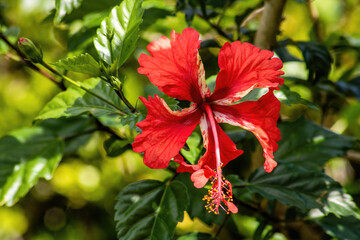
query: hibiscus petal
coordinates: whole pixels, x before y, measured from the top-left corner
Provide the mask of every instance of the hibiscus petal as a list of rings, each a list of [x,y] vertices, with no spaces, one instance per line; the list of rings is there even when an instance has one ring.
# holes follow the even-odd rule
[[[142,133],[136,136],[133,146],[133,150],[140,153],[145,151],[143,162],[149,167],[158,169],[167,167],[171,159],[176,156],[184,145],[187,139],[195,128],[199,121],[201,116],[201,110],[194,104],[189,108],[183,109],[180,113],[179,111],[173,112],[167,105],[164,100],[155,95],[154,99],[150,96],[148,102],[145,98],[140,97],[141,100],[147,108],[147,116],[144,121],[137,123],[137,126],[143,130]]]
[[[262,50],[248,43],[242,43],[237,41],[232,43],[225,43],[220,51],[218,60],[220,69],[216,82],[216,87],[214,92],[211,96],[209,101],[214,101],[218,104],[225,105],[238,101],[253,89],[255,88],[276,87],[280,84],[283,84],[283,79],[277,76],[284,74],[282,71],[278,71],[284,66],[279,58],[273,58],[273,52],[266,50]]]
[[[203,188],[205,186],[209,179],[212,175],[212,171],[206,168],[204,169],[202,169],[198,170],[191,175],[191,179],[193,182],[195,187],[198,188]]]
[[[183,30],[182,34],[176,33],[172,31],[171,36],[171,40],[163,36],[157,41],[150,43],[147,48],[151,56],[142,53],[139,59],[140,68],[138,70],[139,73],[148,76],[150,81],[155,85],[163,92],[169,96],[182,100],[186,100],[200,104],[204,98],[210,95],[210,91],[206,85],[204,68],[198,52],[200,46],[199,33],[192,28],[188,28]]]
[[[200,126],[203,138],[204,146],[206,150],[205,154],[201,157],[198,163],[201,167],[208,166],[212,169],[216,169],[215,146],[214,140],[209,120],[206,114],[203,114],[200,120]],[[234,159],[243,153],[243,150],[238,150],[233,142],[221,128],[217,123],[216,126],[219,140],[220,154],[221,161],[224,167],[229,161]]]
[[[230,212],[234,213],[234,214],[238,212],[238,209],[234,203],[230,202],[226,202],[226,204],[228,208],[230,211]]]
[[[231,124],[231,125],[240,126],[247,130],[253,132],[260,142],[263,148],[265,160],[264,167],[266,172],[270,172],[278,165],[274,159],[273,153],[277,150],[279,144],[275,143],[281,139],[280,131],[277,127],[277,119],[279,118],[280,102],[274,95],[272,89],[268,93],[263,96],[257,101],[253,101],[245,102],[234,105],[230,105],[226,106],[213,104],[212,107],[217,122],[223,122]]]

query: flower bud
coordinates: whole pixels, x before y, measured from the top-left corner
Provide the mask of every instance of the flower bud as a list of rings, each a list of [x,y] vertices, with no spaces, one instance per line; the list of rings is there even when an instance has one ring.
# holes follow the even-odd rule
[[[39,63],[43,62],[43,57],[42,50],[37,47],[30,39],[24,38],[20,38],[18,42],[19,48],[20,49],[22,53],[24,53],[27,58],[34,63]]]
[[[122,83],[121,83],[120,79],[116,78],[118,77],[110,76],[109,82],[112,87],[116,90],[121,91],[122,87]]]

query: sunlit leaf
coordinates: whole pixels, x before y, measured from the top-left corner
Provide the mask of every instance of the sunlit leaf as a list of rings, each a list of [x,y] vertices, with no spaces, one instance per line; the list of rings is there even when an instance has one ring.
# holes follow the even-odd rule
[[[116,227],[119,240],[152,239],[150,240],[165,239],[172,239],[177,223],[183,219],[183,215],[189,203],[189,197],[187,193],[186,188],[180,181],[174,181],[170,183],[166,183],[154,180],[145,180],[139,182],[133,183],[127,186],[117,197],[117,202],[115,208],[116,212],[115,215]]]
[[[54,21],[55,24],[59,24],[65,15],[71,13],[72,11],[80,6],[82,2],[82,0],[55,0],[55,7],[56,11]]]
[[[95,77],[101,75],[101,71],[100,66],[94,58],[90,55],[86,53],[78,56],[73,57],[60,60],[54,64],[56,66],[65,70],[66,70],[83,73],[88,74]]]
[[[274,95],[278,98],[279,101],[287,105],[297,104],[300,103],[306,105],[306,106],[314,109],[318,109],[318,107],[310,102],[302,98],[301,97],[297,92],[292,91],[285,85],[280,85],[279,87],[280,89],[274,91]]]
[[[143,9],[141,8],[142,0],[124,0],[121,4],[113,9],[108,17],[101,23],[101,27],[97,31],[97,37],[95,37],[94,42],[95,47],[101,59],[110,65],[115,64],[117,68],[123,64],[135,49],[137,40],[139,35],[139,27],[142,21]]]
[[[354,139],[347,136],[337,134],[303,118],[301,118],[294,122],[284,122],[278,125],[281,131],[281,140],[279,143],[279,148],[275,154],[275,159],[282,163],[294,163],[311,168],[320,167],[327,161],[332,158],[346,155],[346,151],[352,148],[354,143]]]
[[[191,164],[195,164],[195,163],[199,158],[202,151],[202,145],[200,145],[201,141],[201,138],[199,134],[195,132],[193,132],[186,142],[189,148],[188,150],[182,149],[181,148],[181,153]]]
[[[0,139],[0,205],[4,204],[11,206],[28,192],[37,182],[39,178],[50,179],[62,156],[64,148],[64,142],[55,136],[45,132],[43,128],[39,127],[32,128],[26,128],[14,131]]]
[[[351,195],[345,193],[340,190],[334,190],[330,192],[329,193],[324,200],[324,209],[326,213],[332,213],[338,217],[355,216],[359,219],[360,219],[360,211],[358,207],[356,205],[351,196]]]

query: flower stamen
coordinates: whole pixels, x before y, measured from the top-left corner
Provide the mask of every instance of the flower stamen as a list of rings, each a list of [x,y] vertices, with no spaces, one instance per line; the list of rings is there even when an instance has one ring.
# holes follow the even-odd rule
[[[223,164],[220,157],[220,151],[218,134],[215,120],[213,114],[212,110],[208,104],[204,104],[204,108],[206,112],[209,119],[214,141],[215,148],[216,170],[214,170],[214,174],[210,177],[212,186],[207,195],[204,196],[203,200],[207,201],[206,209],[215,213],[215,214],[219,214],[219,206],[225,211],[229,214],[229,211],[236,213],[238,208],[232,203],[232,187],[229,181],[224,178],[222,174],[222,170],[221,168]],[[223,202],[227,208],[226,210],[222,204]]]

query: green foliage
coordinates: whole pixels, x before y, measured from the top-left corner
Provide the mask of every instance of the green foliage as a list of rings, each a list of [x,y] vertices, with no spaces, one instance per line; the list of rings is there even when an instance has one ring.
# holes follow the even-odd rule
[[[194,132],[193,132],[186,142],[188,148],[186,149],[181,149],[181,153],[191,164],[195,164],[196,162],[199,158],[201,154],[202,150],[201,140],[201,136],[198,133]]]
[[[350,194],[343,193],[339,185],[339,189],[335,189],[331,191],[325,196],[324,201],[324,210],[326,214],[327,214],[331,213],[340,218],[341,217],[355,216],[356,218],[360,219],[360,211],[359,209],[354,202]]]
[[[289,106],[293,104],[299,104],[299,103],[303,104],[308,107],[315,109],[319,109],[314,104],[302,98],[301,97],[298,93],[295,92],[290,90],[288,86],[284,85],[279,86],[280,89],[275,91],[274,93],[277,98],[278,98],[280,102],[285,104]]]
[[[27,193],[37,182],[39,178],[51,179],[53,173],[62,158],[64,147],[64,141],[45,131],[40,127],[35,127],[33,128],[25,128],[11,132],[6,136],[0,139],[0,205],[4,204],[11,206]]]
[[[120,155],[126,151],[126,150],[131,149],[130,146],[131,142],[128,140],[119,139],[114,137],[112,137],[110,138],[104,142],[104,148],[107,154],[107,156],[111,157],[115,157]]]
[[[179,240],[215,240],[218,238],[212,237],[210,234],[195,232],[191,233],[185,235],[178,238],[176,239]]]
[[[321,204],[318,200],[323,194],[337,184],[329,177],[321,171],[315,170],[304,169],[298,166],[292,165],[279,165],[272,174],[268,174],[261,168],[255,171],[249,178],[247,187],[250,191],[258,193],[265,198],[272,200],[277,200],[285,204],[297,207],[304,211],[321,207]]]
[[[116,228],[118,232],[118,237],[120,240],[124,239],[128,240],[141,239],[171,239],[174,233],[177,223],[183,219],[184,210],[188,207],[189,199],[185,186],[180,181],[167,182],[163,182],[152,180],[145,180],[139,182],[133,183],[127,186],[117,197],[117,203],[115,207],[116,212],[115,214]]]
[[[118,68],[125,62],[136,47],[136,42],[139,36],[139,26],[142,21],[143,10],[141,7],[142,1],[136,0],[124,0],[121,4],[113,9],[108,17],[101,23],[101,27],[97,31],[97,36],[94,40],[95,47],[101,59],[109,65]]]
[[[67,70],[81,73],[88,74],[94,77],[101,76],[101,69],[99,65],[95,59],[90,55],[86,53],[78,56],[73,57],[60,60],[54,64],[56,66],[65,70]]]
[[[303,118],[301,118],[294,122],[284,122],[279,125],[282,134],[282,138],[279,144],[279,148],[275,154],[275,158],[280,162],[286,164],[292,163],[309,168],[315,168],[322,167],[328,160],[332,158],[346,155],[346,151],[352,148],[354,143],[354,139],[343,135],[339,135]]]
[[[55,0],[55,7],[56,11],[54,21],[55,24],[59,24],[65,15],[71,13],[72,11],[80,6],[82,2],[82,0]]]
[[[357,239],[360,238],[360,233],[359,231],[360,227],[360,223],[359,219],[351,216],[338,218],[337,217],[333,215],[329,215],[316,221],[328,234],[339,239],[349,240],[353,239]]]
[[[37,117],[36,119],[42,120],[41,119],[65,117],[76,116],[83,114],[90,114],[100,119],[101,122],[102,117],[107,116],[113,118],[119,118],[119,110],[116,106],[120,106],[121,103],[115,92],[103,81],[99,79],[92,78],[83,82],[82,86],[93,91],[108,101],[106,102],[94,96],[75,86],[69,88],[65,91],[60,93],[51,100],[44,108]]]

